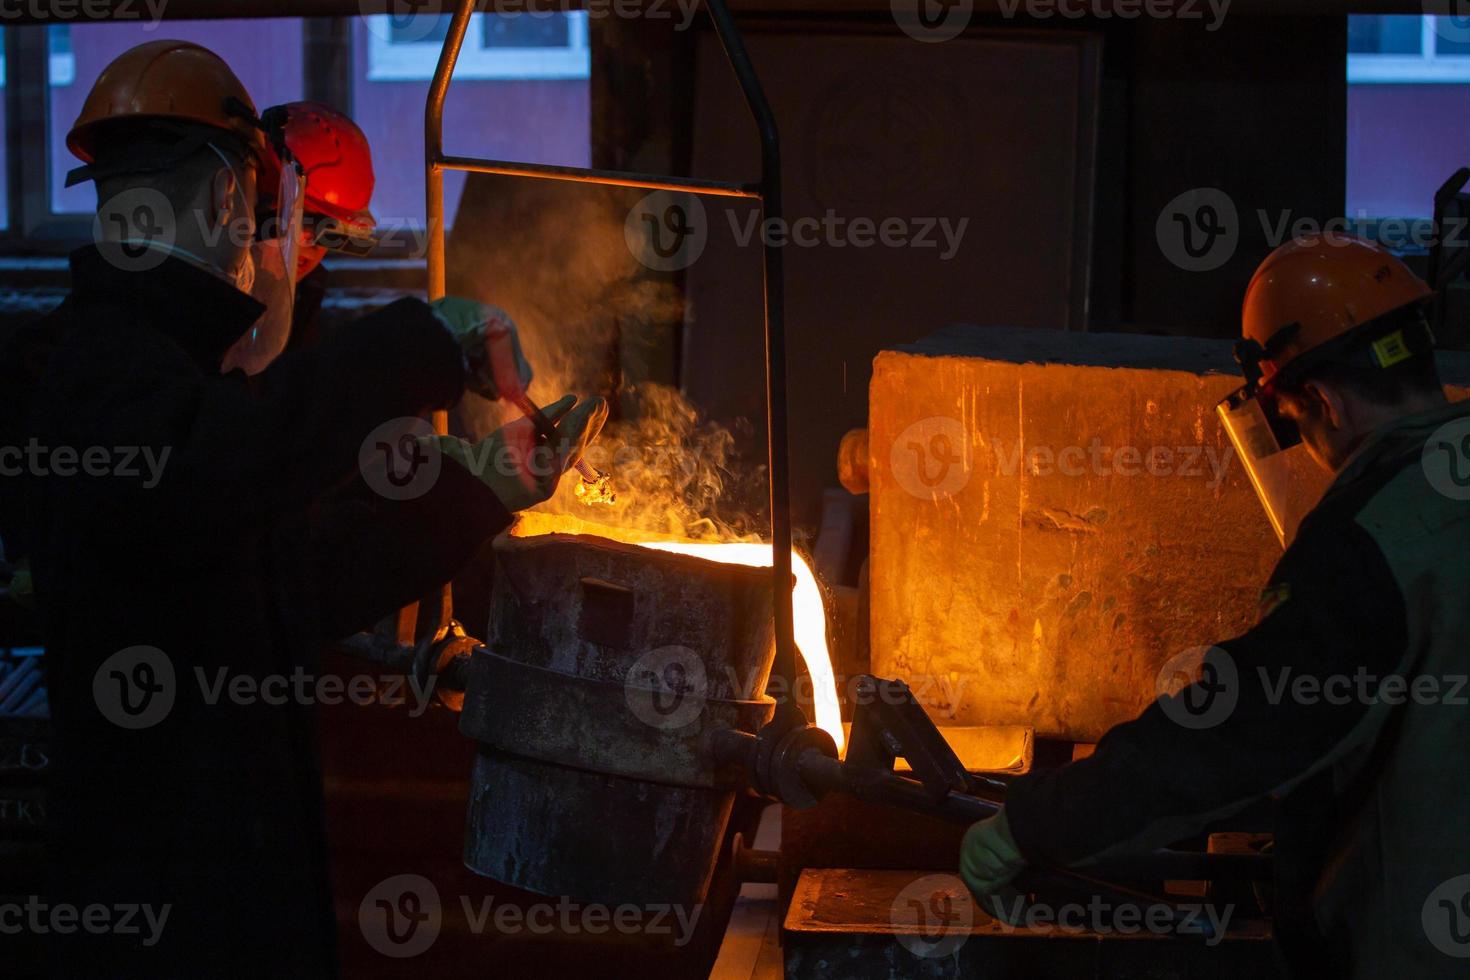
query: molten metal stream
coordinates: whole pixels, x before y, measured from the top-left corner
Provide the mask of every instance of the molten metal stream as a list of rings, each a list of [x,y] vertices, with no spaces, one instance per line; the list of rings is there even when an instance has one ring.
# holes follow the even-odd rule
[[[793,549],[793,607],[795,640],[812,682],[813,698],[817,725],[831,735],[840,751],[844,741],[835,680],[827,637],[825,609],[820,589],[813,573],[804,558]],[[635,543],[653,549],[684,554],[716,562],[761,567],[772,566],[772,547],[767,543],[697,543],[652,541]]]
[[[840,751],[845,741],[827,633],[826,613],[821,592],[814,574],[801,554],[793,550],[793,602],[795,642],[812,682],[812,697],[817,725],[831,735]],[[769,543],[743,542],[694,542],[679,540],[651,540],[649,535],[635,530],[605,525],[565,515],[532,512],[521,513],[512,533],[519,536],[559,533],[592,535],[649,548],[722,563],[769,568],[773,563],[772,547]]]

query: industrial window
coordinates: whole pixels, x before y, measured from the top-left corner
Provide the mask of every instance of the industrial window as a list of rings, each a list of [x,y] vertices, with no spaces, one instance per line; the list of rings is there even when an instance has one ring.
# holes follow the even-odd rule
[[[166,37],[194,41],[219,53],[240,77],[260,107],[306,98],[316,98],[349,111],[370,139],[377,179],[372,208],[388,235],[385,256],[419,256],[424,218],[422,119],[427,89],[449,21],[436,14],[421,17],[275,18],[111,22],[0,28],[0,96],[10,84],[24,93],[18,101],[0,98],[0,128],[11,110],[22,115],[20,135],[0,158],[0,237],[9,252],[61,254],[88,240],[96,193],[89,183],[65,188],[65,174],[78,163],[65,146],[66,135],[99,71],[113,58],[133,45]],[[590,164],[589,60],[585,12],[474,16],[458,66],[445,114],[446,149],[457,154],[579,166]],[[351,51],[340,76],[306,62],[305,50],[320,50],[323,40]],[[465,175],[446,174],[446,217],[452,223]]]
[[[1470,136],[1459,123],[1470,114],[1470,17],[1411,15],[1350,15],[1347,59],[1348,115],[1345,216],[1350,219],[1423,218],[1431,215],[1434,192],[1461,166],[1470,166]]]
[[[506,14],[473,14],[455,71],[455,79],[586,79],[590,73],[586,12],[530,11]],[[370,40],[368,48],[368,79],[372,81],[425,80],[432,76],[449,23],[449,15],[419,16],[372,15],[366,18]]]
[[[1349,17],[1349,44],[1348,77],[1350,83],[1388,83],[1411,84],[1470,81],[1470,17],[1423,15],[1363,15]]]

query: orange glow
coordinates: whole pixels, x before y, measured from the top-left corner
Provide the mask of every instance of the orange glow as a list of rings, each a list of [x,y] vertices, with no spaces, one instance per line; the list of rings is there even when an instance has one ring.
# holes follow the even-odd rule
[[[827,634],[826,614],[821,592],[813,572],[804,558],[793,549],[792,560],[794,580],[793,599],[794,632],[798,651],[811,677],[816,724],[832,736],[840,751],[845,742]],[[722,563],[768,568],[773,563],[771,544],[752,542],[722,543],[664,539],[633,530],[611,527],[564,516],[531,512],[522,514],[513,532],[518,536],[552,533],[585,534]]]

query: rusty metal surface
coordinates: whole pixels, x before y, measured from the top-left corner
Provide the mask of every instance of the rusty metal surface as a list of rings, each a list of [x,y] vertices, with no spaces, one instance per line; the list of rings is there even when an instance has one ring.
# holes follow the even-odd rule
[[[729,729],[753,732],[770,719],[775,707],[774,699],[742,700],[705,699],[696,719],[673,730],[652,726],[632,708],[642,702],[635,693],[631,703],[626,686],[522,664],[480,649],[469,664],[468,695],[460,722],[461,733],[486,745],[532,759],[646,781],[692,787],[711,787],[739,782],[739,769],[720,771],[711,754],[709,739],[712,732]]]
[[[708,887],[735,795],[705,746],[709,732],[731,726],[753,726],[772,712],[773,703],[762,699],[774,652],[769,572],[765,568],[727,565],[586,536],[545,535],[527,538],[501,537],[493,545],[497,564],[488,649],[471,657],[461,730],[481,744],[472,774],[464,856],[466,865],[478,873],[529,890],[593,903],[698,903]]]
[[[988,980],[1107,980],[1143,977],[1158,980],[1233,980],[1245,976],[1266,980],[1281,976],[1275,964],[1268,924],[1260,920],[1239,921],[1215,946],[1142,931],[1130,934],[1002,923],[975,906],[961,880],[951,872],[893,870],[807,869],[798,880],[782,931],[787,980],[824,980],[838,974],[846,980],[888,980],[893,977],[963,978],[984,976]]]
[[[1281,551],[1214,412],[1214,404],[1239,383],[1225,341],[954,326],[916,345],[878,355],[870,391],[872,669],[876,673],[905,679],[953,724],[1033,726],[1038,736],[1094,742],[1112,725],[1133,717],[1156,696],[1158,671],[1173,655],[1238,634],[1253,622],[1259,593]]]

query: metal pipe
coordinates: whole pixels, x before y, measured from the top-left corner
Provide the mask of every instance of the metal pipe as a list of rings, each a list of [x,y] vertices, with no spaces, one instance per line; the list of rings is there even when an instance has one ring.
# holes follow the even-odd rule
[[[758,191],[741,184],[680,178],[662,178],[641,174],[448,157],[443,154],[442,117],[448,86],[476,0],[461,0],[455,10],[426,101],[425,127],[428,293],[431,300],[445,294],[443,171],[449,169],[621,186],[690,191],[717,196],[759,197],[765,220],[780,220],[783,214],[779,138],[774,115],[725,0],[705,0],[711,20],[755,122],[761,142],[761,177]],[[792,566],[783,256],[778,245],[766,240],[763,253],[763,286],[767,385],[768,459],[773,560],[772,579],[776,654],[772,673],[787,683],[777,683],[778,697],[790,708],[796,661],[792,599]],[[446,624],[451,610],[446,586],[441,625]],[[440,432],[441,417],[436,413],[435,423]]]
[[[962,823],[972,823],[997,814],[1003,804],[967,794],[952,793],[936,802],[922,783],[889,771],[851,765],[808,748],[797,759],[797,769],[804,782],[819,790],[840,792],[864,801],[903,808]],[[1231,879],[1268,880],[1271,875],[1272,860],[1263,855],[1219,855],[1164,849],[1129,856],[1089,870],[1105,876],[1166,880]]]
[[[778,684],[777,699],[795,705],[789,694],[794,687],[796,664],[793,611],[787,391],[787,363],[784,308],[784,277],[782,248],[764,235],[763,264],[767,397],[767,421],[776,653],[772,676],[786,682]],[[705,0],[708,12],[758,130],[761,144],[761,199],[765,221],[779,222],[783,215],[779,135],[775,118],[725,0]]]
[[[630,172],[469,158],[454,156],[440,156],[437,161],[440,169],[449,170],[656,190],[695,192],[708,196],[759,199],[762,192],[758,186],[733,182],[671,177]]]
[[[461,0],[452,17],[429,90],[425,110],[425,171],[427,243],[426,261],[427,273],[426,293],[430,302],[445,296],[446,288],[443,174],[436,162],[442,155],[443,111],[449,83],[477,0]],[[452,584],[447,582],[440,587],[433,631],[437,634],[447,628],[453,617]],[[397,626],[398,637],[401,642],[412,642],[417,630],[417,604],[400,609]],[[444,436],[448,430],[448,412],[436,409],[430,417],[435,432]]]

